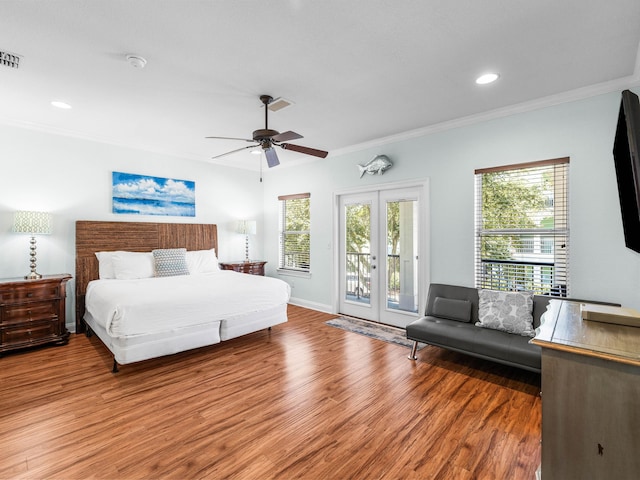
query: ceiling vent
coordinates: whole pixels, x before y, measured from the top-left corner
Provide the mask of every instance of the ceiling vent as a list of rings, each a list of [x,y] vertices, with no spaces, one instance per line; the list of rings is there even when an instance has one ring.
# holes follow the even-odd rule
[[[291,101],[280,97],[271,101],[268,105],[268,109],[273,112],[276,112],[289,106],[294,104],[295,103]]]
[[[0,51],[0,65],[8,67],[18,69],[20,61],[22,57],[16,54],[11,53],[2,51]]]

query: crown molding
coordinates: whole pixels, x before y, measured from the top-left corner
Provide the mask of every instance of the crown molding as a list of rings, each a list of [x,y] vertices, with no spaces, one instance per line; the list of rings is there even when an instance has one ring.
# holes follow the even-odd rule
[[[562,104],[574,102],[596,96],[635,87],[640,85],[640,49],[634,73],[634,75],[561,93],[529,101],[440,123],[350,146],[331,151],[329,157],[337,156],[425,136],[488,121]]]

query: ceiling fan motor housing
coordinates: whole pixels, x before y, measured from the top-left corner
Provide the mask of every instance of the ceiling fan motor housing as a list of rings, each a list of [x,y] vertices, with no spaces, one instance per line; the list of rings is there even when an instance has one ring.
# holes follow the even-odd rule
[[[274,130],[268,129],[258,129],[260,130],[255,130],[253,133],[253,139],[257,142],[261,142],[265,140],[269,140],[273,137],[279,134],[279,132]]]

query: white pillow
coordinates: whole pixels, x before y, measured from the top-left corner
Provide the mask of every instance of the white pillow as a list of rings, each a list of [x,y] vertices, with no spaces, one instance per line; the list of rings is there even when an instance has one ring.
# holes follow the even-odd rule
[[[510,333],[533,337],[535,333],[533,326],[533,294],[529,292],[513,292],[479,289],[479,304],[478,309],[479,321],[475,323],[476,326],[503,331]]]
[[[98,260],[99,264],[99,279],[115,279],[115,273],[113,263],[113,255],[117,252],[111,251],[104,251],[102,252],[96,252],[95,254]]]
[[[152,252],[133,252],[117,251],[112,255],[112,260],[116,279],[133,279],[150,278],[154,276],[154,258]]]
[[[186,260],[188,268],[190,274],[210,273],[215,272],[220,270],[216,253],[214,248],[209,250],[187,251],[186,254]]]

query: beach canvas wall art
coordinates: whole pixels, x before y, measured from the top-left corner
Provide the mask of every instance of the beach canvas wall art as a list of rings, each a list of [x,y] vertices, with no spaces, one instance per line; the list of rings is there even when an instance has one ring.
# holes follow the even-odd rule
[[[117,214],[127,214],[195,217],[195,182],[191,181],[165,178],[119,172],[112,172],[112,213]]]

